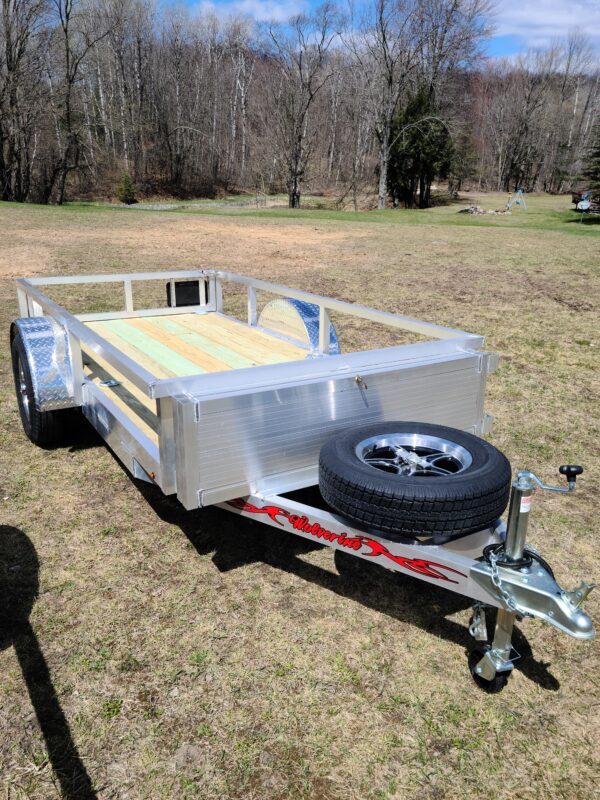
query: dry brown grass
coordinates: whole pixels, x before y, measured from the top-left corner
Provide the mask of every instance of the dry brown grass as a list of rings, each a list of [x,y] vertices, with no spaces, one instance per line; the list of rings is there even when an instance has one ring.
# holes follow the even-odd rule
[[[272,800],[281,798],[438,800],[454,798],[598,798],[600,694],[597,645],[574,642],[542,623],[524,622],[516,644],[523,656],[504,694],[486,697],[473,686],[466,673],[468,607],[461,599],[411,580],[349,587],[335,574],[330,550],[313,549],[215,509],[185,514],[177,504],[133,483],[109,452],[90,438],[85,447],[50,451],[37,450],[23,437],[15,404],[6,342],[1,354],[0,428],[1,579],[23,606],[9,609],[21,625],[0,635],[0,782],[6,798],[234,798]],[[537,495],[531,535],[566,585],[598,576],[596,516],[599,481],[600,237],[512,226],[370,223],[308,219],[21,208],[0,206],[3,325],[15,315],[13,275],[220,266],[485,334],[489,348],[501,352],[501,369],[489,380],[488,409],[497,419],[491,438],[519,468],[532,468],[551,481],[558,463],[581,462],[588,468],[574,499]],[[588,610],[600,620],[599,600],[592,594]]]

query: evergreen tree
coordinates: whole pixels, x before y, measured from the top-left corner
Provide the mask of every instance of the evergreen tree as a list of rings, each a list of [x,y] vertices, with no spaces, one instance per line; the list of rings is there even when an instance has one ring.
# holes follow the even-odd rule
[[[416,93],[395,117],[392,138],[392,152],[388,177],[388,186],[395,206],[403,203],[408,208],[416,207],[425,208],[431,206],[431,184],[436,177],[445,178],[452,165],[454,148],[448,128],[435,112],[430,93],[424,89]]]
[[[592,131],[592,143],[586,161],[586,165],[583,174],[589,185],[585,187],[590,189],[596,193],[600,193],[600,124],[597,124]]]
[[[117,190],[117,198],[123,203],[129,205],[133,204],[137,202],[134,184],[130,175],[126,172],[122,177],[121,182]]]

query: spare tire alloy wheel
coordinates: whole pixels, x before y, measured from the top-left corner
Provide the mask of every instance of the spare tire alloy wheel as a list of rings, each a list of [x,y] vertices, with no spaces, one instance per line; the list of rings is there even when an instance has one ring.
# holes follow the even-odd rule
[[[322,496],[332,508],[354,522],[392,539],[404,540],[427,535],[439,542],[478,531],[494,523],[506,508],[510,494],[511,469],[507,458],[489,443],[469,433],[444,426],[415,422],[383,422],[348,430],[331,438],[320,451],[319,483]]]
[[[363,463],[396,475],[429,477],[446,476],[459,473],[471,465],[472,459],[470,452],[465,448],[451,441],[430,435],[409,433],[397,433],[392,435],[377,435],[361,441],[355,448],[356,454]]]

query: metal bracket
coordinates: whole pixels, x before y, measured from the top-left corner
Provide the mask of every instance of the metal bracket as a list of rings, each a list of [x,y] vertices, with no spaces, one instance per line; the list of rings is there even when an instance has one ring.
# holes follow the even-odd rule
[[[500,360],[499,354],[492,352],[486,352],[482,354],[483,366],[487,374],[492,374],[498,369]]]
[[[475,668],[475,672],[484,679],[488,681],[493,680],[497,673],[508,672],[513,671],[513,659],[504,659],[498,651],[493,648],[486,652]],[[515,657],[520,658],[518,652]]]
[[[581,605],[593,589],[598,585],[594,583],[588,583],[582,580],[579,586],[570,591],[565,591],[564,594],[575,607],[580,607]]]
[[[477,602],[473,606],[473,613],[469,627],[469,633],[477,642],[488,642],[488,635],[485,611],[484,607],[481,603]]]
[[[484,435],[490,433],[493,427],[494,418],[491,414],[484,413],[481,429],[481,434]]]

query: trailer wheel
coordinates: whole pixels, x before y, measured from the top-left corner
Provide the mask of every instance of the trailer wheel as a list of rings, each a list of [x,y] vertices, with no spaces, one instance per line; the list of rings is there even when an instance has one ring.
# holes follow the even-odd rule
[[[506,508],[510,493],[511,467],[505,456],[489,443],[471,434],[443,426],[414,422],[383,422],[348,430],[333,437],[322,447],[319,464],[319,488],[324,499],[334,509],[357,524],[396,540],[413,539],[418,536],[428,536],[439,542],[478,531],[494,523]]]
[[[42,412],[37,409],[34,390],[25,348],[19,332],[12,341],[11,347],[12,363],[15,388],[22,425],[25,433],[32,442],[41,447],[46,447],[65,443],[71,438],[81,422],[81,415],[79,409],[67,409]]]

